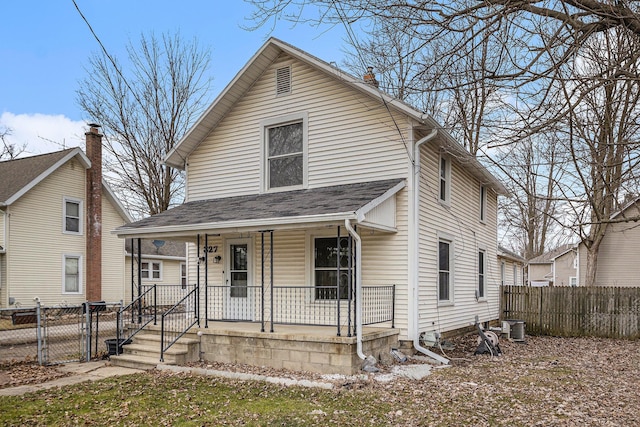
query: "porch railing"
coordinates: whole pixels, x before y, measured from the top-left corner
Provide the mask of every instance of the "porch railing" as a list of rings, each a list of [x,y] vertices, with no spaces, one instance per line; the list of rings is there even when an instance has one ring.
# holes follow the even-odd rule
[[[164,353],[192,327],[199,322],[198,309],[198,288],[194,287],[190,292],[162,314],[161,319],[161,346],[160,361],[164,363]]]
[[[116,354],[118,354],[121,347],[120,343],[128,341],[150,323],[157,324],[157,291],[156,284],[148,287],[143,293],[129,304],[118,311],[117,316],[116,338],[117,342],[116,349]],[[127,324],[125,328],[125,321]]]
[[[207,286],[206,319],[213,321],[262,321],[263,317],[263,294],[261,286],[246,286],[241,287],[223,286]]]

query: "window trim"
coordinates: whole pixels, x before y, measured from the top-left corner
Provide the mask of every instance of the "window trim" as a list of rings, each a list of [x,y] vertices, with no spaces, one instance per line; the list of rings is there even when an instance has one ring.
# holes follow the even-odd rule
[[[449,205],[451,201],[451,158],[442,154],[439,156],[438,173],[438,182],[439,202],[446,205]],[[443,196],[443,191],[442,187],[444,181],[444,199]],[[444,167],[444,174],[443,171],[443,165]]]
[[[500,268],[500,276],[501,286],[504,286],[506,282],[506,265],[505,261],[501,261]]]
[[[265,119],[260,122],[261,160],[260,165],[261,187],[261,192],[277,192],[308,188],[308,113],[301,112]],[[268,134],[267,129],[275,127],[289,125],[295,123],[302,123],[302,134],[303,139],[302,144],[303,177],[301,185],[296,185],[283,187],[269,188],[269,182],[268,151],[267,147],[268,141]]]
[[[486,222],[487,206],[487,187],[484,185],[480,185],[480,214],[479,219],[481,223],[485,223]]]
[[[163,262],[160,260],[151,259],[147,258],[146,260],[144,257],[141,261],[141,275],[142,281],[149,282],[157,281],[159,282],[163,281]],[[153,274],[152,274],[154,270],[149,268],[145,269],[144,266],[145,263],[152,265],[156,263],[159,264],[159,278],[152,278]],[[143,273],[146,271],[151,274],[150,276],[145,278]]]
[[[63,234],[78,235],[83,235],[84,219],[83,211],[84,212],[83,200],[71,197],[64,196],[62,206],[62,230]],[[73,231],[67,230],[66,221],[68,216],[67,213],[67,203],[74,203],[78,205],[78,210],[79,214],[78,221],[78,231]]]
[[[186,289],[188,284],[188,273],[187,266],[186,262],[180,262],[179,266],[180,272],[180,284],[182,289]]]
[[[436,271],[438,272],[436,280],[437,284],[437,300],[439,306],[453,305],[454,303],[455,263],[455,259],[454,255],[455,249],[455,244],[454,239],[449,236],[440,233],[437,240],[437,244]],[[448,287],[449,295],[449,299],[441,299],[440,292],[440,242],[447,243],[449,246],[449,263],[448,267],[449,279]]]
[[[479,247],[477,253],[478,251],[478,263],[477,276],[476,299],[479,301],[486,301],[487,297],[487,252],[485,248]],[[482,254],[482,265],[480,263],[480,254]],[[480,285],[481,279],[482,277],[482,288]],[[482,272],[480,269],[482,267]]]
[[[81,295],[83,292],[83,258],[82,254],[74,253],[64,253],[62,256],[62,288],[61,290],[63,295]],[[66,284],[66,280],[67,276],[66,271],[66,260],[71,258],[78,259],[78,291],[67,291]]]
[[[578,281],[577,276],[570,276],[569,279],[569,286],[574,287],[578,287],[579,285]],[[575,282],[575,284],[572,284],[572,278]]]
[[[518,285],[518,266],[519,265],[515,264],[513,266],[513,285]]]

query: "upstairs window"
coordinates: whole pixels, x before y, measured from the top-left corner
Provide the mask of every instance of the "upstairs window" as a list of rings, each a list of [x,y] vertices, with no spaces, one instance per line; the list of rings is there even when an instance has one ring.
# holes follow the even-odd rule
[[[440,158],[440,164],[439,175],[440,179],[439,192],[439,198],[441,202],[449,203],[450,199],[450,191],[451,169],[450,159],[442,156]]]
[[[64,201],[63,226],[64,233],[77,234],[81,234],[82,226],[82,205],[81,201],[73,199],[65,198]]]
[[[279,126],[271,127],[267,129],[267,180],[269,189],[288,187],[302,187],[304,178],[304,149],[303,126],[303,122],[298,122]]]
[[[480,190],[480,221],[485,223],[486,217],[487,194],[486,186],[482,186],[481,185]]]

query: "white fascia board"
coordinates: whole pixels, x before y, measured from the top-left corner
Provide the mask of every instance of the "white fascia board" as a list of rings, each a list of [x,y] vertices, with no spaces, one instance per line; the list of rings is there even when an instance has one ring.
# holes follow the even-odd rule
[[[117,229],[111,232],[121,237],[142,237],[152,235],[164,234],[183,235],[191,235],[195,232],[200,232],[204,230],[219,232],[252,231],[256,231],[274,229],[288,229],[297,226],[307,227],[314,224],[322,225],[328,222],[343,221],[346,219],[353,220],[357,220],[357,215],[353,212],[319,215],[302,216],[293,218],[285,217],[236,221],[183,225],[152,227],[143,229],[133,228],[129,229],[125,226]]]
[[[152,259],[167,260],[186,261],[186,257],[172,256],[165,255],[151,254],[147,254],[143,253],[141,257],[143,259]],[[125,252],[125,256],[128,257],[132,257],[131,253],[127,252]],[[139,255],[135,255],[136,259]]]
[[[72,158],[77,156],[80,162],[85,169],[91,168],[91,162],[81,149],[79,147],[71,151],[65,156],[46,170],[43,172],[2,204],[6,205],[5,206],[13,203],[21,197],[56,170]]]
[[[372,200],[356,211],[358,222],[364,221],[365,215],[373,209],[378,206],[391,197],[392,197],[398,192],[406,186],[406,182],[403,180],[388,190],[380,196]]]

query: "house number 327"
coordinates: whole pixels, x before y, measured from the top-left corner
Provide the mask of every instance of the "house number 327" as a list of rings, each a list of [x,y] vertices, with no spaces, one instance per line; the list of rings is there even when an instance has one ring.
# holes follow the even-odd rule
[[[218,248],[218,246],[204,246],[204,253],[213,253],[217,252]]]

